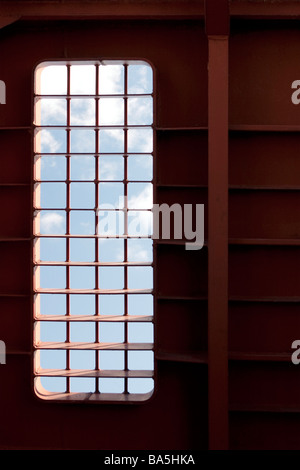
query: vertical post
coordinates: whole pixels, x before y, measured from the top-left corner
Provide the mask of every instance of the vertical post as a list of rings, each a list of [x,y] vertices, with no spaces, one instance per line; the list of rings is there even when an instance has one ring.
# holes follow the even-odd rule
[[[206,0],[206,31],[208,38],[208,51],[209,55],[208,74],[208,236],[208,395],[208,406],[209,446],[210,450],[227,450],[229,443],[228,416],[228,57],[229,13],[228,0]]]

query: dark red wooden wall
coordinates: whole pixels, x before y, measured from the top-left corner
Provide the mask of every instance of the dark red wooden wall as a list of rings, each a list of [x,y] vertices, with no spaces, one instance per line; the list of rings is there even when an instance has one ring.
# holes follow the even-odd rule
[[[292,2],[286,2],[286,15],[277,16],[278,6],[265,2],[268,15],[258,6],[253,19],[251,2],[233,2],[228,54],[229,66],[228,122],[224,121],[228,135],[228,230],[226,234],[228,254],[228,331],[224,331],[224,339],[228,334],[228,386],[224,380],[224,389],[207,385],[213,356],[208,350],[209,310],[208,269],[212,247],[207,229],[210,212],[208,189],[212,177],[223,171],[221,166],[208,167],[210,155],[208,117],[212,105],[209,101],[208,85],[211,71],[208,67],[210,39],[206,36],[203,3],[190,1],[185,14],[180,1],[156,15],[147,15],[100,19],[87,18],[71,19],[71,12],[58,19],[60,5],[47,16],[38,17],[38,6],[26,16],[0,30],[0,79],[5,81],[7,88],[6,105],[0,105],[0,336],[7,346],[7,364],[0,366],[0,449],[137,449],[202,450],[218,446],[210,443],[218,433],[218,420],[209,407],[211,403],[228,396],[228,404],[222,416],[228,416],[229,449],[300,449],[300,367],[291,363],[291,343],[300,337],[300,220],[299,216],[300,164],[300,107],[293,105],[291,83],[300,78],[299,46],[300,42],[299,10],[292,19],[286,19],[292,11]],[[157,371],[156,393],[151,401],[141,405],[61,404],[40,401],[34,394],[32,383],[32,141],[33,70],[37,64],[48,59],[89,59],[98,58],[144,58],[153,64],[156,77],[156,189],[157,203],[205,203],[205,247],[198,251],[185,251],[183,241],[157,241],[156,289],[156,349]],[[3,15],[17,12],[19,2],[4,2]]]

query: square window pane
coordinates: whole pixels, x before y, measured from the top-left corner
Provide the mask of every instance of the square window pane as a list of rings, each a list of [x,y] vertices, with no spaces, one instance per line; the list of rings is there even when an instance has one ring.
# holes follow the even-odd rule
[[[99,353],[100,365],[100,369],[107,370],[123,370],[124,368],[124,352],[122,351],[104,351],[100,350]]]
[[[73,128],[70,133],[71,135],[71,153],[95,153],[95,135],[96,135],[94,130],[86,129],[75,129]]]
[[[128,296],[128,311],[129,315],[141,315],[152,316],[153,314],[153,296],[150,294],[131,294],[129,295]]]
[[[73,315],[94,315],[95,313],[95,296],[90,294],[71,294],[70,297],[70,314]]]
[[[74,126],[84,125],[83,126],[95,125],[96,121],[95,120],[95,100],[90,98],[88,99],[84,99],[72,98],[70,105],[70,124]]]
[[[76,369],[91,370],[95,369],[95,352],[93,351],[81,350],[71,350],[70,353],[70,368],[72,369]]]
[[[128,98],[128,125],[151,125],[153,122],[153,101],[152,97],[142,97],[136,98]]]
[[[40,106],[40,118],[38,121],[40,125],[54,125],[58,126],[60,125],[65,126],[67,121],[67,101],[64,99],[56,99],[52,98],[52,99],[47,98],[45,99],[41,99],[37,102],[37,106]],[[38,116],[35,118],[38,119]]]
[[[154,368],[154,355],[152,351],[128,351],[128,366],[129,370],[153,370]]]
[[[101,209],[108,208],[119,208],[124,206],[124,187],[123,183],[99,183],[99,206]]]
[[[152,235],[153,220],[153,216],[152,212],[148,211],[128,211],[128,235],[136,237],[140,237],[144,236],[149,237]]]
[[[150,65],[146,64],[133,65],[129,65],[128,70],[128,92],[131,94],[151,94],[153,90],[153,74],[152,69]]]
[[[124,262],[124,239],[99,239],[99,260],[102,262]]]
[[[61,377],[40,377],[40,382],[43,388],[49,392],[62,393],[66,392],[66,379]]]
[[[110,322],[104,322],[99,324],[99,329],[100,341],[106,343],[120,343],[124,341],[124,324],[122,323]]]
[[[40,271],[40,287],[50,289],[50,288],[59,289],[66,289],[66,266],[41,266],[38,268]]]
[[[41,206],[43,208],[51,208],[58,209],[66,207],[66,183],[40,183]]]
[[[65,315],[66,313],[66,296],[63,294],[39,294],[40,307],[40,311],[41,315]],[[36,312],[34,313],[38,313],[40,312]]]
[[[127,243],[128,243],[128,261],[135,262],[133,261],[142,262],[153,262],[153,241],[150,239],[129,239]]]
[[[101,378],[99,381],[100,388],[100,392],[103,393],[123,393],[124,391],[124,379],[118,378],[110,379],[112,378]]]
[[[138,378],[136,379],[128,379],[128,392],[131,393],[150,393],[154,388],[154,383],[153,379],[147,378]]]
[[[63,156],[42,156],[40,160],[41,167],[41,171],[40,178],[42,181],[53,180],[66,180],[66,158]]]
[[[99,180],[124,180],[124,160],[123,156],[116,156],[112,155],[106,156],[102,155],[99,159]]]
[[[93,378],[86,378],[88,377],[82,378],[77,378],[72,377],[70,380],[70,391],[76,393],[94,393],[95,391],[95,379]]]
[[[57,350],[41,350],[40,353],[40,364],[43,369],[65,369],[66,367],[66,353],[65,351]]]
[[[66,240],[63,238],[40,238],[40,261],[66,261]]]
[[[71,322],[70,325],[70,336],[71,342],[84,342],[91,343],[95,341],[95,324],[92,322]]]
[[[41,74],[39,82],[40,89],[40,94],[49,94],[63,95],[67,93],[67,69],[66,65],[60,64],[62,65],[47,65],[41,70]],[[39,92],[39,91],[36,87],[36,92]]]
[[[66,215],[65,211],[40,211],[40,234],[53,234],[62,235],[66,233]]]
[[[95,211],[82,211],[70,210],[70,221],[71,233],[74,235],[95,235]]]
[[[66,138],[67,134],[64,129],[42,129],[37,131],[36,135],[35,148],[36,153],[47,153],[51,154],[60,153],[66,153]]]
[[[99,94],[120,94],[124,93],[124,65],[114,64],[116,65],[101,65],[99,68]]]
[[[152,343],[153,341],[153,325],[152,323],[134,322],[129,322],[128,325],[128,338],[129,342],[136,343],[142,342],[145,343]]]
[[[103,129],[99,131],[100,147],[100,153],[124,153],[124,131],[121,129],[109,129],[103,130]]]
[[[91,262],[95,261],[95,243],[96,243],[94,239],[80,238],[70,238],[70,261]]]
[[[124,287],[124,268],[122,267],[100,267],[99,270],[99,277],[100,289],[123,289]]]
[[[128,183],[128,205],[129,209],[151,209],[153,206],[153,185],[150,183]]]
[[[97,211],[98,217],[97,234],[102,237],[121,236],[124,232],[124,214],[122,211],[106,210],[108,211],[102,210]]]
[[[70,285],[71,289],[94,289],[95,287],[95,267],[89,267],[83,266],[85,267],[77,266],[71,266],[70,269]]]
[[[95,180],[95,156],[77,155],[71,155],[71,180]]]
[[[76,65],[71,65],[70,72],[70,88],[71,94],[95,94],[96,90],[96,70],[94,65],[85,65],[80,64]]]
[[[151,267],[128,267],[128,284],[129,288],[134,289],[152,289],[153,287],[153,268]]]
[[[109,295],[100,295],[99,298],[99,310],[101,315],[107,315],[105,316],[116,315],[124,315],[124,295],[115,295],[111,294]]]
[[[95,207],[95,183],[70,183],[71,205],[72,208],[80,208],[87,209]]]
[[[102,98],[99,102],[99,124],[108,126],[113,125],[124,125],[124,98]]]
[[[40,341],[43,342],[64,342],[66,339],[66,323],[64,322],[40,322]]]
[[[128,151],[131,153],[151,153],[153,150],[153,133],[152,129],[128,129]]]
[[[131,181],[139,180],[142,181],[151,181],[153,177],[153,159],[152,155],[129,155],[128,158],[128,180]]]

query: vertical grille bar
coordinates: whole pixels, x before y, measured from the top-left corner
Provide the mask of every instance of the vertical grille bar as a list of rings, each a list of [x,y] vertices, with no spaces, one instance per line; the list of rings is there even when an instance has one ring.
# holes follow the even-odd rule
[[[124,236],[125,234],[124,243],[124,258],[125,264],[128,260],[128,193],[128,154],[127,156],[128,148],[128,133],[127,129],[128,121],[128,100],[127,96],[128,92],[128,66],[126,63],[124,66],[124,124],[125,127],[124,132]],[[124,270],[124,287],[127,292],[128,286],[128,269],[126,264]],[[128,296],[126,293],[124,296],[124,315],[127,316],[128,314]],[[129,323],[125,322],[124,327],[124,339],[125,343],[128,343],[128,324]],[[128,372],[128,352],[127,349],[124,353],[124,369]],[[125,393],[128,393],[128,380],[125,376]]]
[[[98,212],[97,210],[99,202],[99,135],[99,130],[97,126],[99,126],[99,99],[97,96],[95,99],[95,126],[96,124],[95,133],[95,235],[97,235],[98,225]],[[99,94],[99,66],[100,65],[96,64],[95,73],[96,80],[95,89],[96,96],[100,95]],[[101,324],[95,321],[95,342],[98,343],[100,342],[100,334],[99,329]],[[95,263],[99,262],[99,241],[97,237],[95,239]],[[99,290],[99,268],[96,264],[95,269],[95,288]],[[95,293],[95,315],[99,317],[99,295]],[[95,369],[98,370],[100,369],[100,365],[99,356],[100,352],[96,350],[95,353]],[[100,393],[100,386],[99,379],[97,376],[96,381],[96,385],[95,389],[96,393]]]
[[[66,234],[70,235],[71,231],[70,224],[70,215],[71,197],[70,192],[71,170],[70,154],[71,152],[71,132],[70,128],[71,122],[71,100],[70,96],[71,92],[71,66],[67,64],[67,127],[66,134],[67,140],[66,145],[67,157],[66,155],[67,162],[66,177]],[[68,264],[66,267],[66,289],[70,291],[70,267]],[[66,236],[66,261],[69,262],[70,260],[70,238]],[[66,341],[68,344],[71,340],[70,330],[71,326],[69,320],[66,324]],[[70,317],[70,295],[68,292],[66,295],[66,315]],[[66,350],[66,367],[69,371],[71,367],[70,362],[70,350]],[[70,393],[70,377],[67,377],[66,386],[67,393]]]

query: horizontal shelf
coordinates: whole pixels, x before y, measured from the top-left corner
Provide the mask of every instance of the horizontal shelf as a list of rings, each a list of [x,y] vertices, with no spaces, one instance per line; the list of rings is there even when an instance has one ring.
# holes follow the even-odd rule
[[[151,289],[94,289],[46,289],[41,288],[34,290],[34,294],[100,294],[107,295],[114,294],[118,295],[127,294],[153,294],[153,290]]]
[[[3,242],[19,242],[30,241],[33,239],[29,237],[0,237],[0,243]]]
[[[184,353],[170,352],[166,352],[158,351],[156,354],[156,359],[160,361],[175,362],[193,363],[202,364],[207,364],[208,362],[207,352]]]
[[[37,377],[92,377],[99,378],[103,377],[108,378],[154,378],[154,372],[150,370],[91,370],[73,369],[69,370],[53,369],[41,369],[33,374]]]
[[[195,242],[195,240],[180,239],[159,239],[161,238],[156,239],[154,238],[153,240],[156,244],[161,245],[173,245],[182,246],[188,244],[194,244]],[[203,246],[207,246],[208,244],[208,243],[205,239]]]
[[[156,186],[157,188],[162,189],[207,189],[209,185],[205,184],[197,184],[195,183],[191,184],[185,183],[179,184],[173,183],[167,184],[169,183],[157,183]]]
[[[179,296],[181,295],[167,295],[157,294],[157,300],[162,301],[207,301],[208,299],[208,297],[204,295],[194,295],[189,296],[185,295]]]
[[[155,131],[156,130],[158,132],[162,132],[177,131],[175,132],[182,131],[207,131],[209,127],[205,126],[186,126],[184,127],[156,127]]]
[[[300,413],[300,408],[299,404],[292,404],[287,404],[255,404],[251,405],[247,404],[229,404],[229,412],[262,413]]]
[[[134,266],[143,267],[152,267],[154,263],[150,262],[95,262],[78,262],[72,261],[64,262],[44,261],[42,262],[35,262],[34,265],[35,267],[42,266],[85,266],[90,267],[94,266],[107,267],[136,267]]]
[[[290,239],[282,238],[277,239],[261,238],[230,238],[229,241],[229,245],[246,245],[277,246],[300,246],[300,238],[298,239]]]
[[[0,181],[0,188],[3,187],[31,187],[31,183],[7,183],[3,182],[1,183]]]
[[[229,360],[234,361],[238,361],[261,362],[286,362],[291,363],[291,353],[286,352],[278,353],[267,353],[247,352],[229,352]]]
[[[236,296],[230,296],[229,298],[229,302],[233,302],[258,303],[300,303],[300,296],[274,296],[258,297]]]
[[[246,124],[237,124],[233,125],[229,125],[229,131],[247,131],[251,132],[255,131],[262,132],[300,132],[300,125],[296,125],[274,124],[256,124],[252,125]]]
[[[38,315],[34,317],[34,321],[59,322],[120,322],[124,323],[130,322],[153,322],[153,316],[139,315],[67,315]]]
[[[233,192],[236,191],[257,191],[272,192],[295,191],[299,191],[300,189],[300,185],[295,186],[289,185],[274,186],[268,185],[270,186],[262,185],[229,185],[229,191]]]
[[[31,131],[32,127],[30,126],[0,126],[0,131],[8,131],[23,130],[27,130]]]
[[[29,293],[0,293],[0,299],[1,297],[8,298],[27,298],[31,296],[31,294]]]
[[[228,360],[233,362],[237,361],[260,362],[284,362],[291,363],[291,353],[269,353],[235,352],[228,352]],[[207,352],[193,352],[187,353],[167,352],[157,351],[156,355],[156,359],[160,361],[178,362],[195,363],[209,364],[209,356]]]
[[[142,351],[153,350],[155,344],[151,343],[107,343],[85,342],[40,342],[34,345],[36,350],[108,350],[133,351],[140,350]]]

